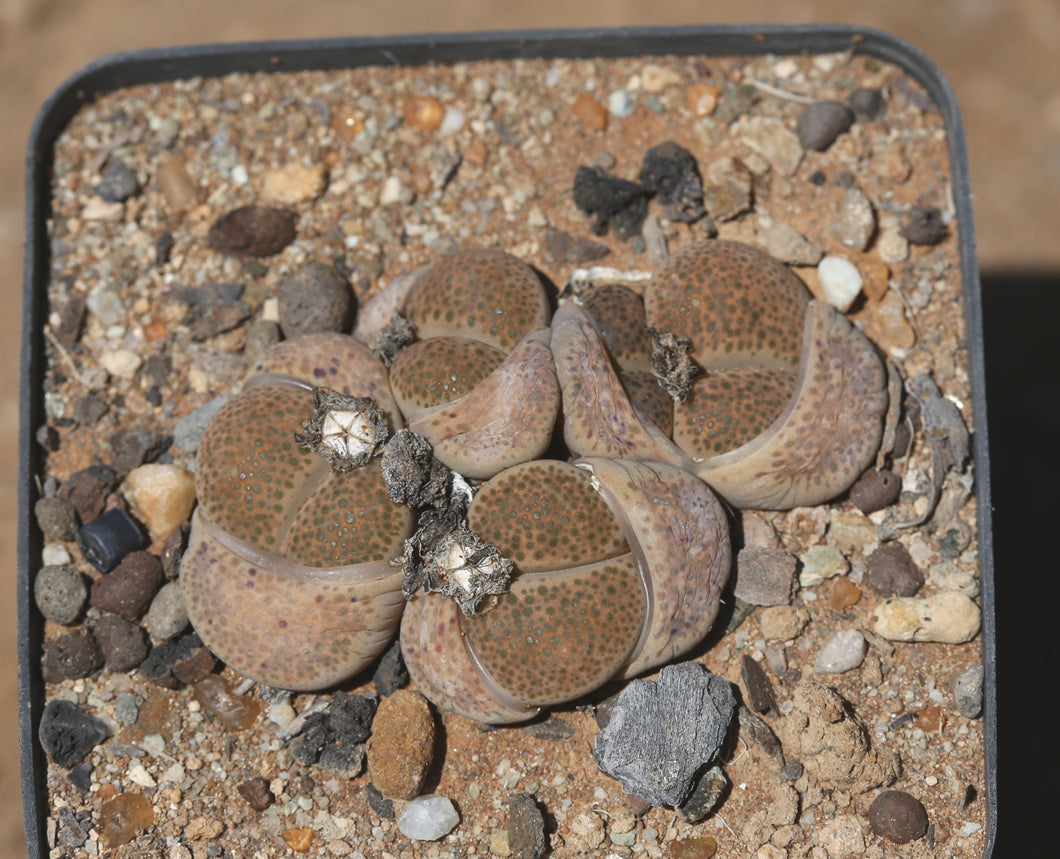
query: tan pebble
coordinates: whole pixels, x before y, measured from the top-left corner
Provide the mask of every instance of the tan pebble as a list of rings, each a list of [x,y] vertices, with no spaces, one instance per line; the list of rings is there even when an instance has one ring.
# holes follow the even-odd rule
[[[331,122],[331,128],[338,138],[349,141],[356,138],[364,128],[364,124],[363,117],[359,114],[347,111],[339,111],[334,113]]]
[[[653,94],[661,92],[667,87],[679,84],[682,76],[674,70],[650,63],[644,66],[641,71],[641,86],[644,92]]]
[[[368,768],[374,785],[385,797],[406,800],[412,799],[419,794],[433,758],[435,734],[434,718],[430,706],[424,697],[412,690],[399,690],[382,699],[372,725],[372,732],[367,751]]]
[[[98,197],[91,197],[83,208],[81,213],[84,220],[91,221],[107,221],[120,219],[124,211],[124,205],[119,202],[107,202]]]
[[[131,470],[122,485],[123,494],[147,527],[153,538],[161,540],[189,518],[196,497],[194,477],[187,469],[172,464],[148,463]]]
[[[575,100],[572,106],[572,113],[579,122],[588,129],[595,131],[602,131],[607,127],[608,119],[607,109],[589,93],[582,92]]]
[[[835,817],[823,824],[818,831],[818,840],[825,849],[829,857],[850,857],[863,854],[865,850],[865,841],[860,820],[856,814],[843,814]]]
[[[296,852],[303,853],[308,852],[314,836],[313,828],[305,827],[288,829],[281,832],[280,836],[291,849]]]
[[[188,173],[186,160],[182,154],[174,154],[165,158],[161,163],[155,175],[155,179],[163,195],[168,209],[174,212],[181,212],[196,208],[200,201],[200,189]]]
[[[911,174],[911,166],[905,154],[904,148],[901,142],[897,140],[892,140],[885,144],[878,152],[874,153],[873,159],[874,165],[881,176],[899,184],[905,182]]]
[[[883,230],[877,243],[876,249],[881,259],[885,262],[891,264],[902,262],[909,258],[909,243],[900,233],[897,228]]]
[[[407,100],[403,106],[402,111],[405,121],[414,128],[426,131],[436,130],[441,124],[445,115],[445,108],[438,99],[433,96],[417,96]]]
[[[867,547],[877,542],[877,533],[875,524],[864,514],[857,510],[832,510],[829,516],[828,533],[842,552],[849,553],[858,550],[866,553]]]
[[[764,608],[759,614],[759,622],[761,633],[769,641],[784,641],[792,639],[798,636],[806,624],[806,619],[793,607],[786,605]]]
[[[688,86],[685,91],[685,103],[694,116],[701,117],[712,115],[715,110],[721,90],[720,87],[702,83],[695,83]]]
[[[488,158],[488,151],[484,143],[480,140],[475,140],[463,151],[463,160],[470,165],[481,168],[485,165]]]
[[[911,348],[916,342],[916,333],[908,321],[904,304],[900,295],[890,290],[879,304],[878,315],[881,331],[881,338],[886,346],[904,348]]]
[[[869,300],[880,301],[888,291],[890,275],[890,269],[886,262],[869,254],[863,254],[857,258],[857,266],[863,278],[863,291]]]
[[[502,827],[494,828],[490,833],[490,856],[507,857],[511,855],[511,851],[508,833],[506,829]]]
[[[892,641],[938,642],[956,644],[971,640],[978,633],[980,626],[980,610],[976,603],[966,595],[952,591],[945,591],[926,598],[895,598],[887,600],[876,608],[874,630],[879,635]]]
[[[328,175],[322,166],[307,166],[296,163],[268,171],[265,176],[263,186],[263,196],[268,200],[287,205],[295,205],[316,199],[325,189]]]

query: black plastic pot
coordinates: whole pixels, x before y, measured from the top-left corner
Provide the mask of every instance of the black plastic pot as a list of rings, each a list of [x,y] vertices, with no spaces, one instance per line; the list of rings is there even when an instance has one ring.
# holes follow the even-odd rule
[[[32,576],[38,566],[44,539],[31,516],[38,489],[34,477],[42,471],[42,453],[33,436],[45,419],[43,396],[44,343],[49,265],[50,182],[55,141],[72,117],[85,105],[105,93],[125,87],[185,78],[221,76],[232,73],[327,70],[373,65],[403,65],[526,58],[603,58],[648,55],[700,55],[819,54],[850,50],[894,64],[922,85],[937,104],[947,131],[960,255],[974,425],[974,458],[977,499],[983,657],[985,666],[984,721],[987,820],[986,857],[992,855],[997,823],[997,754],[995,623],[992,534],[981,298],[964,128],[953,91],[935,64],[909,44],[882,32],[840,25],[689,27],[429,35],[194,46],[132,52],[99,59],[68,79],[43,106],[32,130],[26,162],[26,218],[22,339],[18,557],[19,691],[22,783],[26,835],[30,859],[49,855],[44,831],[47,816],[46,759],[36,734],[45,702],[40,663],[44,622],[32,603]]]

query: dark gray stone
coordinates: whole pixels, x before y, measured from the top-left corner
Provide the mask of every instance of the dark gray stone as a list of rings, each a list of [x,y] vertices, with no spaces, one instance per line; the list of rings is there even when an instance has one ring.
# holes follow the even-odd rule
[[[95,638],[87,628],[80,627],[58,638],[49,641],[44,644],[42,658],[42,672],[46,681],[53,682],[65,679],[76,679],[86,677],[103,667],[104,657]]]
[[[737,554],[735,594],[739,599],[756,606],[774,606],[790,604],[797,585],[797,559],[791,554],[781,549],[761,546],[745,546]]]
[[[121,672],[138,667],[148,655],[149,647],[144,630],[139,625],[112,614],[105,614],[95,625],[93,632],[103,653],[105,665],[110,671]]]
[[[594,756],[601,770],[622,782],[626,791],[641,797],[655,805],[680,806],[689,794],[695,774],[713,759],[724,740],[736,708],[736,701],[731,685],[692,661],[664,667],[657,681],[633,680],[621,694],[606,727],[598,734],[594,743]]]
[[[186,452],[193,453],[197,451],[202,436],[210,420],[227,401],[227,397],[217,397],[207,403],[194,410],[176,423],[174,427],[174,443]]]
[[[703,773],[697,780],[694,788],[686,800],[678,809],[679,813],[686,822],[695,824],[705,819],[717,805],[729,785],[729,780],[720,766],[714,766]]]
[[[57,540],[64,541],[72,540],[79,526],[76,508],[68,500],[59,496],[55,496],[48,498],[41,498],[34,504],[34,511],[38,524],[46,538],[51,541]]]
[[[138,192],[140,183],[134,173],[121,161],[112,159],[108,161],[101,173],[101,182],[92,190],[103,200],[110,203],[123,202]]]
[[[356,309],[356,298],[348,282],[331,266],[318,262],[311,262],[280,280],[278,291],[280,322],[284,335],[289,338],[302,334],[325,332],[343,332],[351,330]]]
[[[84,759],[91,750],[108,736],[106,725],[101,721],[85,713],[72,703],[64,700],[54,700],[47,704],[41,719],[39,731],[40,742],[45,750],[59,766],[71,767]]]
[[[816,151],[824,151],[835,141],[838,136],[848,130],[854,121],[854,114],[852,110],[840,102],[826,100],[812,103],[804,108],[796,123],[796,133],[800,142],[805,149]]]
[[[507,828],[509,849],[512,859],[540,859],[545,853],[549,845],[545,829],[545,819],[532,794],[521,793],[508,796],[508,817]]]
[[[850,94],[848,100],[849,105],[858,121],[867,121],[875,119],[884,111],[884,99],[880,90],[869,88],[856,88]]]

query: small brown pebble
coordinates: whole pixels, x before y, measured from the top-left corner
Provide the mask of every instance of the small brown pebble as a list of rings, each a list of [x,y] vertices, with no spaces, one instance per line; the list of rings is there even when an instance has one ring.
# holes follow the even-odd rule
[[[79,526],[76,508],[71,502],[64,498],[57,496],[47,498],[41,498],[34,504],[34,513],[40,528],[46,539],[64,541],[72,540]]]
[[[919,245],[933,245],[941,241],[946,235],[946,227],[943,221],[941,210],[936,207],[923,208],[914,206],[909,212],[906,223],[901,230],[901,235],[912,244]]]
[[[857,259],[857,267],[863,278],[863,291],[868,298],[873,301],[878,301],[882,299],[889,289],[890,271],[888,264],[872,254],[865,253]]]
[[[846,576],[840,576],[833,581],[829,602],[830,607],[837,612],[856,604],[860,600],[861,594],[860,588]]]
[[[228,730],[241,731],[249,729],[255,722],[263,707],[263,701],[250,695],[237,695],[222,677],[212,674],[202,678],[193,687],[193,695],[205,709],[214,714],[217,718]]]
[[[890,542],[884,544],[869,557],[864,581],[867,587],[875,594],[886,597],[910,597],[916,594],[923,585],[925,580],[923,574],[903,544],[896,542]]]
[[[106,668],[111,671],[118,672],[128,671],[139,666],[148,655],[149,647],[144,631],[139,625],[112,614],[105,614],[95,625],[93,633],[103,654]]]
[[[132,841],[137,834],[154,823],[154,812],[151,802],[143,795],[132,793],[122,793],[103,803],[99,812],[99,833],[108,848],[114,848]]]
[[[480,168],[485,166],[488,159],[488,150],[482,140],[476,138],[463,152],[463,161],[472,166]]]
[[[901,492],[901,479],[891,471],[887,469],[879,469],[872,467],[861,475],[849,491],[849,499],[862,513],[869,514],[885,508],[896,502]]]
[[[929,822],[926,810],[919,800],[904,791],[888,790],[879,794],[873,802],[866,815],[873,833],[898,844],[904,844],[922,837],[927,831]]]
[[[426,131],[436,130],[441,124],[445,115],[445,108],[438,99],[433,96],[416,96],[407,100],[402,107],[402,113],[405,120],[412,127]]]
[[[309,827],[288,829],[281,832],[280,835],[289,848],[296,852],[303,853],[308,852],[314,837],[314,831]]]
[[[106,502],[106,497],[114,488],[116,481],[116,472],[103,465],[86,469],[72,476],[68,490],[67,497],[75,508],[82,523],[88,523],[102,513]]]
[[[741,674],[748,696],[747,703],[756,712],[777,715],[777,702],[771,682],[760,664],[748,654],[744,654],[742,659]]]
[[[373,782],[384,797],[407,800],[418,796],[433,759],[435,734],[434,718],[429,704],[423,696],[411,690],[399,689],[381,701],[372,725],[372,733],[367,750],[368,768]]]
[[[931,733],[936,732],[942,729],[944,722],[944,716],[941,708],[937,705],[931,705],[920,710],[917,717],[916,723],[916,727],[926,732]]]
[[[164,542],[160,558],[162,564],[165,577],[171,580],[175,579],[179,576],[180,565],[190,531],[188,526],[182,525],[169,533]]]
[[[715,837],[707,835],[675,839],[670,845],[670,853],[671,859],[709,859],[715,855],[718,846]]]
[[[207,236],[207,246],[222,253],[260,257],[276,255],[295,240],[296,234],[295,225],[298,217],[294,212],[286,209],[251,205],[238,208],[226,213],[211,227]]]
[[[588,93],[582,92],[576,98],[571,109],[573,115],[583,126],[592,131],[603,131],[608,125],[608,114],[603,105]]]
[[[688,86],[685,90],[685,104],[695,117],[709,116],[713,113],[717,105],[719,96],[721,91],[720,87],[715,86],[704,83],[695,83]]]
[[[200,200],[200,188],[188,173],[186,160],[182,154],[172,154],[164,157],[154,177],[161,191],[168,210],[172,212],[184,212],[196,207]]]
[[[103,666],[104,658],[97,641],[87,628],[78,628],[56,639],[46,642],[43,649],[42,668],[45,680],[52,682],[64,679],[74,679],[86,677]]]
[[[146,611],[151,601],[163,582],[161,563],[157,557],[145,551],[131,552],[111,573],[101,577],[94,582],[91,589],[90,603],[100,609],[120,616],[130,621],[137,621]]]
[[[546,834],[544,817],[532,795],[524,793],[509,795],[507,805],[508,812],[507,833],[511,859],[540,859],[545,853],[548,847],[548,839]]]
[[[342,140],[348,141],[352,140],[358,136],[364,128],[364,122],[362,117],[358,114],[349,112],[339,111],[334,114],[331,121],[330,126],[335,135]]]
[[[649,801],[635,795],[627,795],[626,799],[632,814],[636,817],[641,817],[651,810],[653,806]]]
[[[240,795],[255,811],[263,812],[276,800],[270,788],[268,781],[261,777],[254,777],[238,785],[237,790]]]

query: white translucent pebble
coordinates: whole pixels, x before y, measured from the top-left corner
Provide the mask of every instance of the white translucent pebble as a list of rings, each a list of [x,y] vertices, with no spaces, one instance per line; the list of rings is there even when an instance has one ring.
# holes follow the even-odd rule
[[[416,797],[407,803],[397,820],[398,829],[408,838],[421,841],[434,841],[443,837],[455,828],[459,822],[459,817],[452,803],[448,798],[432,794]]]
[[[842,629],[832,634],[815,657],[815,670],[821,674],[836,674],[843,673],[859,666],[864,660],[867,650],[867,641],[858,629]]]
[[[47,544],[42,551],[42,561],[43,565],[63,565],[71,563],[72,559],[70,554],[65,547],[59,544]]]
[[[462,129],[466,120],[466,116],[463,110],[453,107],[449,107],[446,111],[439,129],[440,133],[448,135],[454,134]]]
[[[623,118],[629,116],[633,111],[635,104],[634,97],[626,90],[620,89],[612,92],[608,98],[608,109],[611,114],[618,118]]]
[[[826,300],[840,312],[847,312],[860,292],[864,281],[855,265],[845,258],[834,256],[826,256],[819,263],[817,269],[820,284]]]

